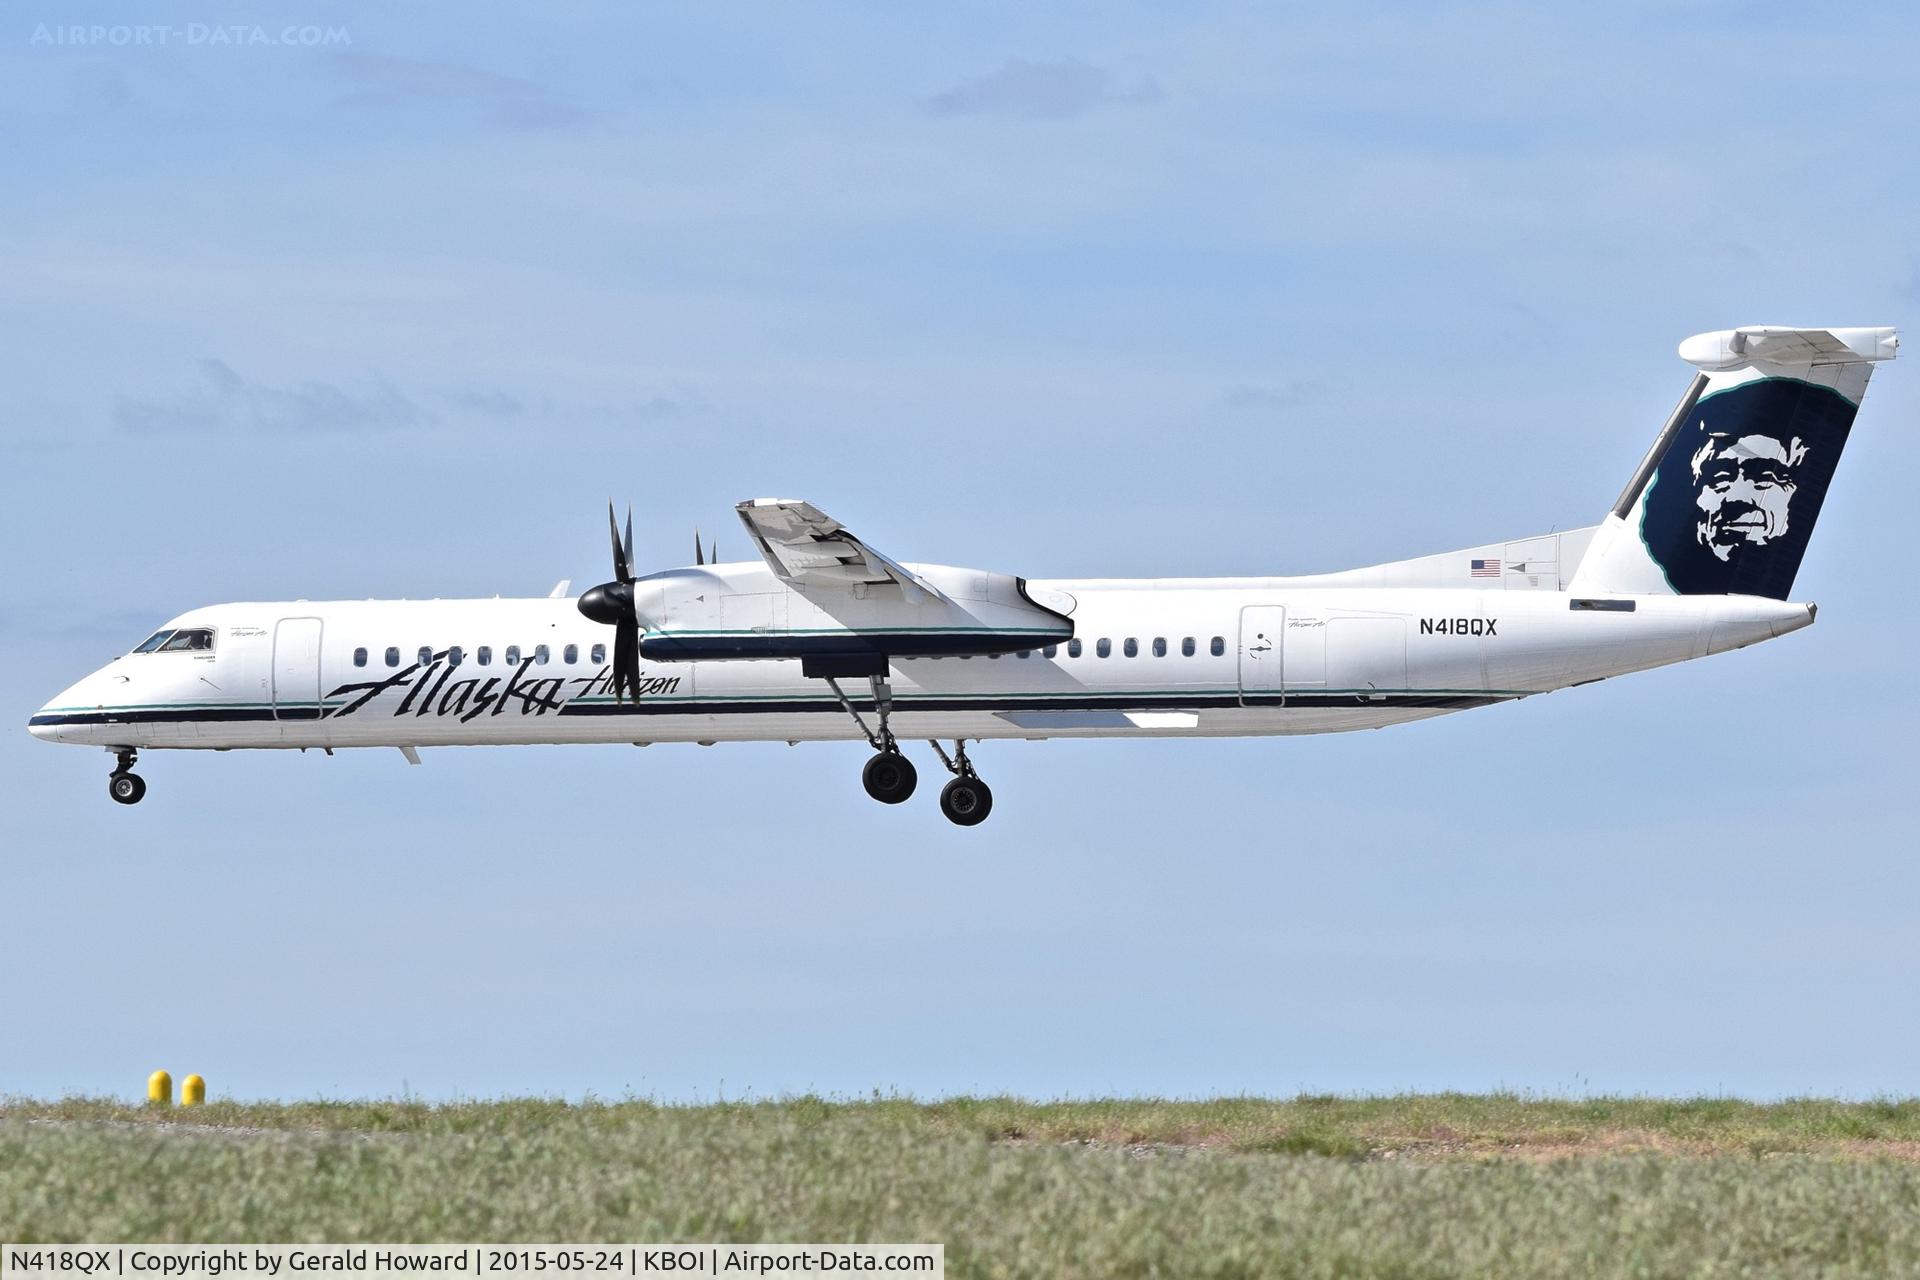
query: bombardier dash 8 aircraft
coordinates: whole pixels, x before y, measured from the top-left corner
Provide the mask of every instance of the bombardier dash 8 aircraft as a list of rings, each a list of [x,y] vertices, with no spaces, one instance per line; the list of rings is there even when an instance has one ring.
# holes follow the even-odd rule
[[[130,770],[140,749],[397,747],[416,765],[423,746],[603,742],[867,740],[866,791],[884,804],[906,800],[917,781],[900,739],[927,739],[952,777],[939,797],[943,814],[962,826],[982,822],[993,805],[965,744],[1003,738],[1279,735],[1367,729],[1520,698],[1746,646],[1808,626],[1816,608],[1788,598],[1874,364],[1896,355],[1893,328],[1800,329],[1753,326],[1689,337],[1678,353],[1698,371],[1647,455],[1599,525],[1343,572],[1298,577],[1053,580],[891,559],[806,502],[760,498],[737,506],[760,561],[710,564],[696,543],[695,565],[635,575],[631,525],[612,532],[614,578],[571,600],[564,581],[548,599],[240,603],[193,609],[55,698],[29,719],[36,737],[102,746],[117,757],[108,792],[123,805],[140,801],[146,784]]]

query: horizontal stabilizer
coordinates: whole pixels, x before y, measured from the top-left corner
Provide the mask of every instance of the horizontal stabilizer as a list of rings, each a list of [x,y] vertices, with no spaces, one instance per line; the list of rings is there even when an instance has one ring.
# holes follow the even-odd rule
[[[1898,331],[1890,327],[1827,329],[1798,329],[1776,326],[1746,326],[1689,337],[1679,345],[1679,355],[1687,362],[1707,371],[1729,371],[1760,364],[1809,367],[1877,362],[1892,359],[1898,352]]]

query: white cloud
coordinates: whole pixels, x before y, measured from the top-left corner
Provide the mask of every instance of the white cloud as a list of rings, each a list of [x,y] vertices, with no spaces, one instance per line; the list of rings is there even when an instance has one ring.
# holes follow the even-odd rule
[[[334,103],[338,108],[389,109],[424,103],[457,103],[477,107],[488,122],[502,129],[546,129],[568,125],[585,117],[586,113],[535,82],[456,63],[432,62],[364,52],[341,52],[328,59],[336,74],[355,88]]]
[[[1103,69],[1081,61],[1036,62],[1010,57],[1001,68],[987,75],[971,77],[956,86],[925,100],[927,111],[942,115],[990,115],[1028,121],[1057,120],[1078,116],[1101,107],[1116,105],[1142,105],[1158,101],[1162,95],[1157,83],[1148,78],[1127,89],[1116,88],[1111,75]]]
[[[377,431],[416,426],[427,416],[409,399],[383,380],[355,393],[331,383],[312,381],[289,387],[273,387],[247,380],[218,358],[201,360],[202,385],[182,395],[154,399],[118,398],[114,405],[115,424],[130,432],[223,432],[290,433]]]

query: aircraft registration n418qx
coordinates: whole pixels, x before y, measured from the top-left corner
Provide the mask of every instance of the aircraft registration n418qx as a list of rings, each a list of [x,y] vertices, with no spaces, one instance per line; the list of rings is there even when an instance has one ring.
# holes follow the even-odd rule
[[[916,771],[899,742],[925,738],[951,775],[939,803],[953,823],[978,824],[993,805],[965,744],[1003,738],[1261,736],[1374,728],[1520,698],[1746,646],[1808,626],[1816,608],[1788,597],[1874,364],[1896,354],[1894,329],[1748,327],[1689,337],[1678,353],[1698,371],[1645,458],[1600,524],[1365,568],[1299,577],[1057,580],[892,559],[805,501],[758,499],[737,506],[760,560],[694,565],[635,575],[631,523],[613,535],[614,578],[572,600],[564,583],[547,599],[239,603],[188,611],[31,715],[30,732],[48,740],[104,746],[118,760],[108,786],[115,802],[138,803],[146,785],[132,770],[137,750],[398,747],[415,764],[421,747],[555,743],[864,739],[873,749],[862,780],[873,799],[898,804],[915,791]]]

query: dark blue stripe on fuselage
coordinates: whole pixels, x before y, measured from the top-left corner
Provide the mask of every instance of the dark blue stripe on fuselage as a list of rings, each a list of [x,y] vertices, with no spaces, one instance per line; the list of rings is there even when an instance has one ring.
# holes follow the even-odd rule
[[[292,720],[315,720],[323,718],[320,709],[313,707],[282,708],[278,713],[272,708],[232,708],[151,709],[49,714],[36,714],[30,718],[29,727],[77,725],[194,722],[230,722]]]
[[[894,704],[895,714],[1067,710],[1162,711],[1256,708],[1317,709],[1390,708],[1460,710],[1511,700],[1516,694],[1413,694],[1271,694],[1242,696],[1235,694],[1167,695],[1147,698],[1124,694],[1048,697],[963,698],[923,697],[897,699]],[[845,714],[837,700],[812,698],[780,701],[694,702],[646,701],[636,703],[576,702],[565,705],[557,714],[578,717]],[[322,718],[314,708],[216,708],[39,714],[30,719],[29,726],[296,721]],[[379,723],[387,719],[414,719],[361,712],[350,718],[357,722]],[[856,698],[853,705],[870,711],[873,700]]]

